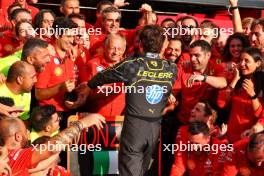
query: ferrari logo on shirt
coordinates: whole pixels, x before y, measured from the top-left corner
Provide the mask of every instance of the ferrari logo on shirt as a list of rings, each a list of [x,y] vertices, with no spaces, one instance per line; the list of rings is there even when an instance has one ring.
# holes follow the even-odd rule
[[[156,66],[158,65],[156,61],[152,61],[150,62],[152,66],[153,65],[154,67],[158,67]]]
[[[96,69],[97,72],[100,72],[104,70],[105,69],[101,66],[97,66]]]
[[[85,52],[81,51],[80,55],[83,59],[85,55]]]
[[[56,76],[61,76],[62,74],[62,69],[60,67],[56,67],[54,72]]]

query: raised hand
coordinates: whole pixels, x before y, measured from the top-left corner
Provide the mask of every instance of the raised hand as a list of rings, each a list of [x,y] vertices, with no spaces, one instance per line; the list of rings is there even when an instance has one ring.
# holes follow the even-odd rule
[[[87,128],[92,126],[95,125],[98,129],[102,129],[103,127],[103,123],[105,123],[105,119],[102,115],[95,113],[84,113],[82,114],[82,113],[80,114],[82,118],[80,120],[81,124],[82,122],[83,128]]]
[[[251,79],[245,79],[242,84],[243,89],[247,92],[247,94],[251,97],[255,96],[254,84],[253,83]]]
[[[130,3],[124,1],[126,0],[115,0],[114,3],[114,5],[118,7],[118,8],[126,6],[130,4]]]

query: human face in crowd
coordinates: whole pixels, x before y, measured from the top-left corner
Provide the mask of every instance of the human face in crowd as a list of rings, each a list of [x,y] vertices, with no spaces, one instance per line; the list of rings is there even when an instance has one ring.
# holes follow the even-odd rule
[[[194,107],[191,112],[191,115],[190,122],[195,121],[202,121],[206,123],[208,122],[208,117],[205,116],[205,104],[200,102],[198,102]]]
[[[211,46],[212,43],[212,40],[217,37],[215,33],[214,29],[210,28],[201,28],[200,40],[204,40],[208,42]]]
[[[227,34],[221,33],[220,34],[220,35],[218,39],[216,40],[215,47],[216,49],[220,54],[223,53],[224,47],[225,47],[228,36]]]
[[[26,74],[24,74],[22,79],[23,79],[21,86],[23,92],[26,93],[31,92],[32,89],[34,85],[37,81],[36,73],[35,68],[31,65],[27,65],[26,68]]]
[[[86,31],[85,25],[85,21],[81,19],[77,18],[72,18],[72,21],[78,25],[79,35],[76,35],[74,39],[74,42],[77,44],[82,44],[84,42],[85,38],[82,38],[87,36],[85,35],[88,35]]]
[[[49,130],[50,134],[51,134],[57,131],[57,129],[58,131],[60,127],[59,123],[61,119],[61,117],[57,114],[59,113],[55,113],[50,117],[52,117],[50,123],[50,132]]]
[[[73,29],[67,29],[63,35],[59,36],[58,37],[56,41],[57,44],[59,48],[63,51],[68,51],[71,47],[72,49],[72,45],[74,40]]]
[[[243,48],[242,41],[236,38],[235,38],[231,40],[229,49],[231,54],[233,58],[239,58],[242,50]]]
[[[35,50],[30,57],[29,56],[28,62],[34,66],[36,71],[36,72],[40,73],[40,72],[44,71],[44,70],[46,66],[50,61],[50,57],[48,49],[48,47],[46,48],[36,48]]]
[[[31,24],[30,24],[26,22],[24,23],[22,23],[19,28],[18,33],[18,38],[22,41],[24,42],[25,41],[29,38],[34,37],[35,37],[35,32]]]
[[[249,35],[251,31],[250,27],[251,29],[250,25],[244,25],[242,26],[243,32],[244,34]]]
[[[104,19],[102,23],[103,23],[103,26],[106,33],[109,33],[114,34],[118,32],[119,30],[120,24],[120,20],[121,18],[119,13],[117,12],[111,12],[106,14],[106,19]]]
[[[54,18],[51,13],[47,12],[43,14],[42,27],[43,28],[47,29],[52,27],[54,20]]]
[[[165,21],[167,22],[163,22],[161,25],[162,28],[171,28],[175,26],[173,25],[175,25],[173,21]]]
[[[193,69],[195,71],[203,72],[207,67],[208,62],[211,56],[211,53],[209,52],[202,51],[200,46],[196,46],[198,47],[190,48],[189,51],[190,55]]]
[[[117,63],[123,59],[124,51],[125,53],[126,46],[125,41],[118,37],[111,37],[109,40],[108,46],[105,46],[105,56],[107,61],[113,63]]]
[[[248,158],[251,162],[252,163],[256,166],[261,167],[259,166],[263,165],[264,161],[264,153],[263,149],[259,149],[257,150],[249,151],[247,152],[247,156]]]
[[[197,144],[199,145],[194,145],[194,151],[196,151],[196,153],[200,153],[201,149],[200,147],[204,147],[202,146],[205,145],[209,143],[210,139],[210,137],[208,136],[203,135],[205,134],[200,133],[199,134],[193,135],[189,134],[189,140],[191,144]]]
[[[168,59],[174,62],[179,59],[179,58],[181,55],[182,51],[181,46],[182,48],[182,43],[178,40],[170,40],[168,46],[165,51],[165,55],[166,59]]]
[[[17,0],[18,3],[23,6],[26,4],[26,0]]]
[[[255,47],[259,48],[263,53],[264,51],[264,33],[263,28],[262,26],[258,24],[258,25],[255,26],[252,30],[250,36],[250,41],[252,46]]]
[[[65,2],[65,6],[63,7],[62,8],[62,12],[66,17],[73,13],[75,14],[79,14],[80,13],[80,9],[79,2],[78,0],[68,0]]]
[[[98,19],[102,17],[101,15],[103,11],[104,10],[109,7],[111,7],[111,5],[107,4],[103,5],[102,4],[99,14],[97,11],[96,16]]]
[[[193,29],[197,27],[195,21],[192,19],[186,19],[184,20],[183,20],[181,24],[182,28],[188,29],[189,33],[189,35],[193,36],[194,34],[194,30],[196,29]],[[185,36],[184,34],[183,38]]]
[[[240,62],[240,68],[242,75],[249,75],[253,74],[256,70],[261,64],[261,62],[259,61],[256,62],[252,56],[251,56],[247,53],[243,52],[241,55]]]
[[[25,20],[31,22],[32,22],[32,17],[29,13],[25,12],[21,12],[19,13],[18,13],[15,19],[15,24],[23,20]]]

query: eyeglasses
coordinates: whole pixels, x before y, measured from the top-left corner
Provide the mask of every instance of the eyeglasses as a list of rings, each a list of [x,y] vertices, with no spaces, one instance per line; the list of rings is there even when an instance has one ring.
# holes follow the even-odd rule
[[[186,29],[190,28],[188,29],[192,29],[196,27],[191,25],[189,26],[187,26],[183,25],[182,28]]]

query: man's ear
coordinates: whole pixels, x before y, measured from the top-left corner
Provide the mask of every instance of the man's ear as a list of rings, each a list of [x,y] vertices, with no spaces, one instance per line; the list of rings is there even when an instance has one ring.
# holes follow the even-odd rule
[[[257,68],[261,68],[262,67],[262,63],[259,59],[257,62]]]
[[[18,76],[17,79],[16,79],[18,84],[21,85],[23,83],[23,79],[25,79],[21,76]]]
[[[64,8],[60,6],[60,8],[59,8],[61,13],[65,14],[62,12],[64,12],[63,9]]]
[[[46,131],[44,132],[50,132],[51,128],[51,126],[49,125],[47,125],[44,130]]]
[[[14,135],[15,139],[15,141],[20,143],[22,140],[23,139],[21,134],[18,132],[17,131]]]
[[[206,55],[209,60],[211,57],[211,52],[207,52]]]
[[[33,62],[33,57],[32,56],[28,56],[26,59],[26,60],[29,64],[33,64],[34,60]]]

